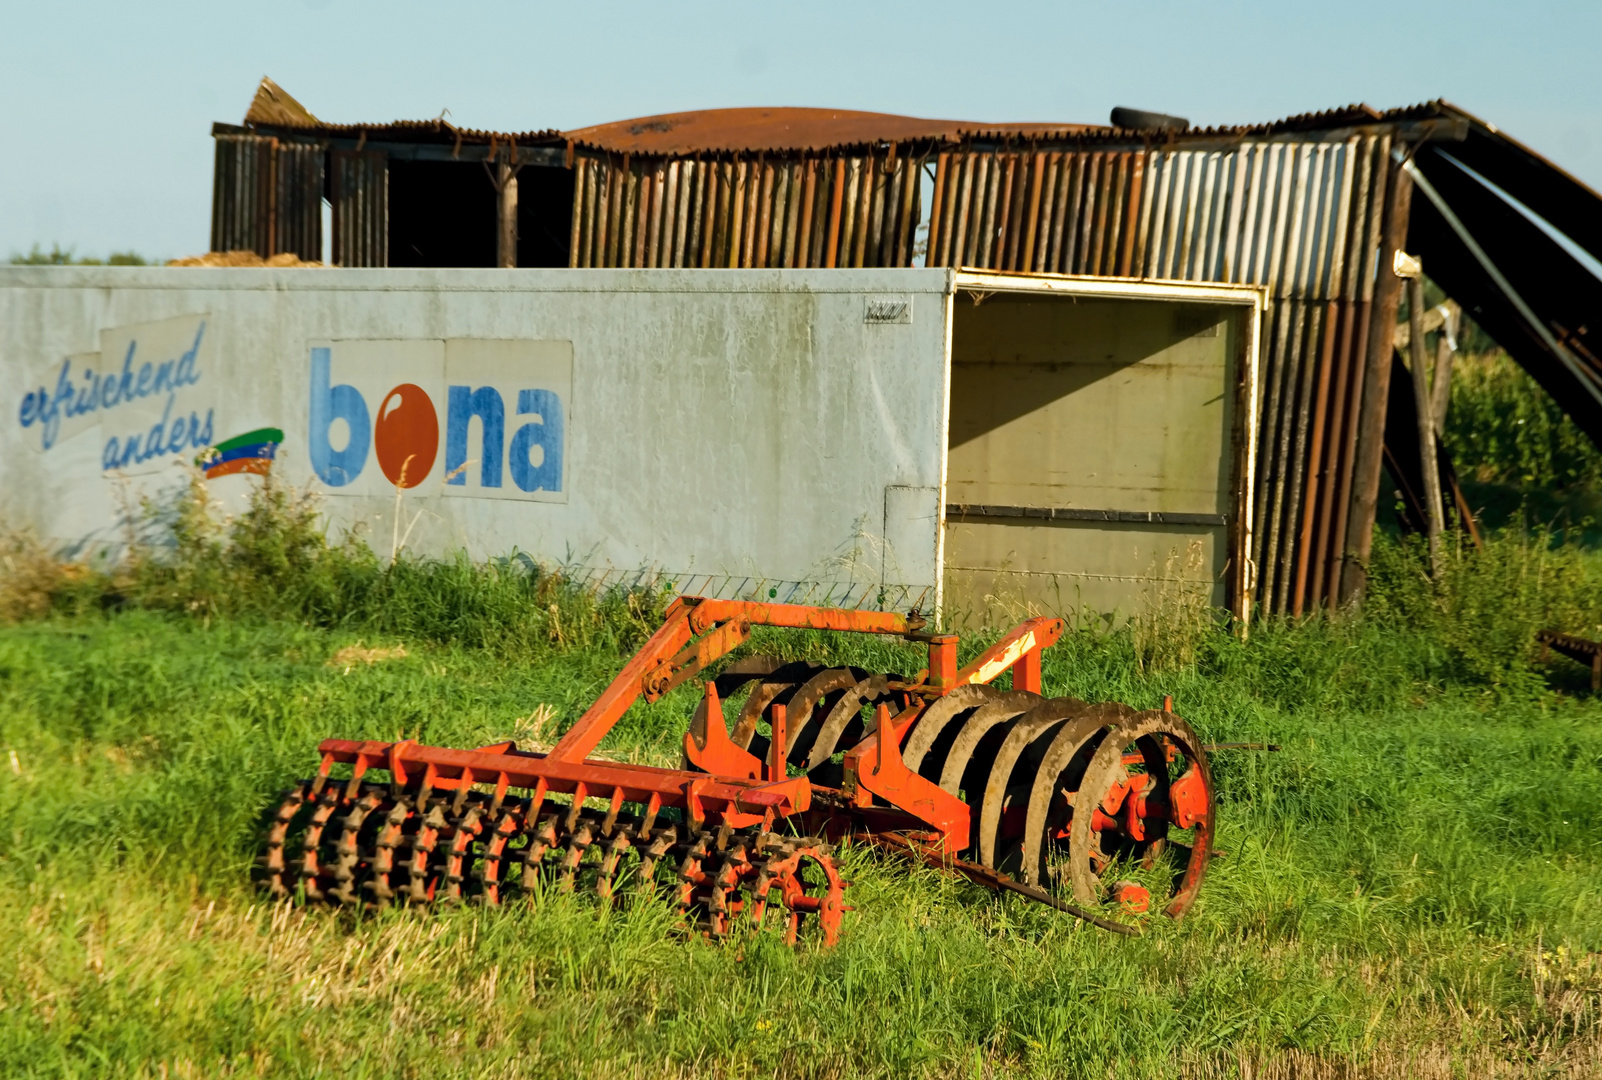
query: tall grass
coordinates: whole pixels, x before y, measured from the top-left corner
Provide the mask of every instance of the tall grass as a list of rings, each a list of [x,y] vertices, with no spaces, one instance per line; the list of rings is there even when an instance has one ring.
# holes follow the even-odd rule
[[[267,475],[254,487],[246,510],[234,518],[223,517],[208,497],[204,481],[196,472],[179,498],[158,505],[146,504],[125,557],[111,565],[61,563],[29,537],[13,534],[0,541],[0,568],[15,567],[0,575],[0,621],[55,611],[71,614],[126,607],[181,613],[207,621],[217,618],[286,619],[317,627],[347,629],[487,650],[507,659],[533,660],[556,648],[626,648],[656,629],[665,595],[656,587],[592,591],[518,553],[480,566],[461,556],[447,562],[402,555],[392,561],[381,560],[359,536],[330,543],[316,499]]]

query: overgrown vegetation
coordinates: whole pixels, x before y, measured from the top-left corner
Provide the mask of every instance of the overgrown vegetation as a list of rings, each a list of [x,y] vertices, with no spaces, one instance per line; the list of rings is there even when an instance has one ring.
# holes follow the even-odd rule
[[[1369,608],[1363,618],[1254,626],[1248,642],[1184,613],[1137,630],[1074,632],[1046,656],[1046,692],[1153,707],[1167,693],[1209,741],[1275,741],[1281,754],[1215,754],[1222,849],[1195,912],[1178,926],[1155,918],[1140,939],[1113,938],[1044,909],[848,847],[853,905],[839,949],[789,951],[764,935],[720,948],[682,938],[664,905],[603,908],[592,897],[553,895],[537,906],[355,915],[266,904],[247,884],[263,812],[330,734],[465,745],[572,722],[656,619],[657,594],[592,595],[518,558],[487,566],[376,558],[361,545],[325,543],[312,505],[269,483],[246,514],[221,525],[203,514],[201,492],[159,525],[171,546],[143,548],[118,568],[60,564],[13,540],[0,570],[0,837],[0,1037],[9,1073],[36,1076],[388,1075],[419,1076],[1594,1076],[1602,1061],[1602,710],[1579,667],[1533,668],[1528,636],[1545,619],[1598,624],[1593,557],[1542,533],[1496,535],[1483,555],[1465,550],[1432,582],[1411,545],[1380,542]],[[605,749],[638,760],[671,765],[694,691],[683,688],[628,715]],[[884,640],[767,633],[750,646],[888,670],[917,667],[916,649]]]
[[[122,266],[145,266],[156,264],[133,251],[115,252],[104,259],[88,256],[76,256],[72,247],[63,249],[59,244],[53,244],[47,253],[36,243],[27,254],[12,252],[8,262],[14,265],[70,265],[93,266],[99,265]]]
[[[118,561],[59,563],[29,537],[12,535],[4,559],[8,572],[0,577],[0,619],[36,617],[49,611],[81,616],[106,608],[135,608],[184,613],[209,622],[217,618],[285,619],[313,627],[395,635],[440,645],[486,650],[503,659],[530,662],[556,649],[589,648],[624,650],[655,629],[663,597],[647,589],[593,592],[518,554],[477,567],[463,556],[448,562],[403,557],[383,561],[357,536],[330,544],[313,499],[267,475],[255,489],[246,512],[225,519],[209,500],[203,478],[195,472],[184,495],[169,504],[144,506],[142,526]]]

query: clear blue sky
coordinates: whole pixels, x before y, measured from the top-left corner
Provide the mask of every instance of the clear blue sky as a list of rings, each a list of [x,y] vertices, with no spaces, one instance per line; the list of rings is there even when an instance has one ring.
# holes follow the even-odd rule
[[[163,257],[204,251],[208,238],[212,120],[239,122],[260,77],[267,73],[323,119],[339,122],[432,118],[446,108],[457,125],[500,130],[559,128],[692,108],[745,105],[828,106],[975,120],[1103,122],[1117,103],[1175,113],[1201,124],[1251,123],[1362,100],[1382,109],[1444,96],[1494,123],[1602,189],[1602,2],[1594,0],[1433,3],[1210,3],[1132,0],[1112,3],[792,3],[781,5],[694,3],[427,3],[282,0],[272,4],[0,0],[0,258],[35,244],[71,246],[82,256],[127,250]]]

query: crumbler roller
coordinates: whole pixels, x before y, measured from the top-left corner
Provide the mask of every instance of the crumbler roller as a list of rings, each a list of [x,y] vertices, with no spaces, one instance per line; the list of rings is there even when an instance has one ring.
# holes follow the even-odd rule
[[[318,774],[288,791],[268,830],[260,877],[272,896],[369,907],[474,901],[492,905],[548,889],[586,888],[613,902],[645,894],[667,896],[693,929],[716,939],[767,922],[793,944],[803,931],[833,945],[848,907],[831,846],[847,839],[893,849],[997,889],[1012,890],[1115,931],[1133,932],[1118,914],[1145,911],[1155,884],[1170,918],[1181,918],[1195,899],[1212,851],[1213,785],[1204,746],[1168,705],[1157,712],[1041,695],[1041,655],[1064,631],[1057,618],[1028,619],[959,671],[956,636],[927,632],[919,615],[681,597],[668,606],[663,624],[548,754],[521,750],[509,741],[468,751],[400,742],[325,740]],[[890,635],[928,644],[927,669],[905,676],[751,656],[709,678],[683,738],[681,767],[659,768],[591,757],[591,753],[636,699],[652,700],[705,673],[761,626]],[[1114,880],[1120,872],[1137,873],[1147,884]],[[348,780],[332,776],[339,764],[352,765]],[[745,695],[732,717],[724,703]],[[991,685],[1009,671],[1010,690]]]

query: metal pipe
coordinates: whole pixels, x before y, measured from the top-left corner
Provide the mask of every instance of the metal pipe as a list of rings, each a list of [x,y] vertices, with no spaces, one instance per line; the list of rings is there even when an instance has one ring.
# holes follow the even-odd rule
[[[988,267],[989,240],[994,220],[994,191],[999,170],[993,154],[981,154],[976,161],[977,171],[974,188],[974,205],[966,254],[968,264],[977,267]]]
[[[992,266],[998,269],[1009,270],[1015,269],[1014,259],[1017,245],[1017,213],[1013,204],[1018,186],[1018,154],[1006,154],[1004,160],[998,202],[996,229],[997,239]]]
[[[1075,215],[1075,227],[1077,234],[1073,243],[1073,262],[1069,270],[1070,274],[1086,274],[1091,263],[1091,238],[1096,227],[1096,196],[1101,188],[1102,154],[1085,154],[1085,174],[1080,180],[1080,204]]]
[[[808,162],[796,160],[788,163],[787,203],[788,207],[784,246],[783,265],[787,267],[805,266],[805,248],[804,229],[810,225],[810,214],[806,214],[806,220],[803,224],[803,212],[810,194]]]
[[[933,185],[933,197],[929,230],[926,240],[925,267],[931,267],[944,264],[939,255],[946,233],[944,229],[942,215],[946,203],[945,186],[949,179],[948,171],[951,155],[949,151],[941,151],[936,155]]]
[[[956,205],[956,220],[951,239],[950,259],[944,265],[959,267],[966,264],[973,185],[978,157],[970,150],[963,153],[961,161],[960,190]]]
[[[861,183],[860,175],[863,167],[863,158],[849,158],[847,162],[841,220],[841,233],[838,265],[844,267],[856,265],[853,261],[853,253],[857,228]]]
[[[736,268],[742,265],[741,255],[744,233],[747,162],[741,158],[732,164],[729,193],[730,205],[727,239],[728,243],[727,264],[729,268]]]
[[[1127,198],[1122,242],[1116,272],[1120,276],[1128,277],[1134,275],[1134,257],[1144,208],[1146,157],[1143,151],[1129,154],[1129,192]]]
[[[1276,498],[1276,515],[1271,522],[1270,550],[1276,568],[1273,610],[1279,613],[1288,611],[1292,566],[1293,539],[1299,522],[1299,499],[1303,473],[1307,420],[1315,375],[1312,342],[1316,338],[1319,312],[1303,301],[1292,301],[1297,315],[1292,337],[1295,343],[1286,385],[1296,389],[1295,401],[1286,400],[1287,422],[1281,426],[1281,456],[1284,465]]]
[[[808,156],[802,164],[801,207],[797,236],[796,266],[811,267],[814,247],[812,239],[816,194],[817,159]]]
[[[1309,573],[1309,564],[1313,556],[1314,532],[1322,523],[1322,515],[1317,513],[1320,482],[1325,467],[1324,458],[1326,423],[1339,312],[1337,301],[1326,301],[1323,317],[1323,338],[1318,361],[1317,383],[1311,417],[1312,427],[1306,467],[1306,490],[1294,588],[1292,598],[1292,615],[1299,617],[1303,612]]]
[[[876,175],[879,167],[871,152],[862,159],[858,172],[858,186],[853,228],[851,266],[856,267],[866,267],[867,246],[871,221],[871,213],[874,200]]]
[[[1050,248],[1045,270],[1052,273],[1064,272],[1067,265],[1067,244],[1072,242],[1073,228],[1070,218],[1073,212],[1073,200],[1082,154],[1075,152],[1062,155],[1057,184],[1056,203],[1052,217]]]
[[[1444,520],[1444,511],[1436,449],[1435,426],[1431,413],[1433,400],[1429,384],[1427,349],[1424,327],[1424,292],[1422,271],[1409,279],[1410,333],[1409,358],[1415,401],[1421,471],[1424,489],[1427,535],[1432,574],[1439,574],[1441,566],[1441,542]]]
[[[574,164],[574,197],[570,228],[568,268],[576,268],[581,265],[580,256],[581,248],[585,235],[584,225],[585,221],[584,209],[586,204],[584,196],[586,191],[587,159],[579,158]]]
[[[895,146],[891,147],[892,154],[884,167],[880,201],[883,206],[874,210],[877,223],[878,251],[876,266],[896,266],[895,254],[900,218],[900,205],[904,187],[903,180],[905,175],[901,167],[906,158],[895,156]]]
[[[616,158],[609,155],[607,175],[608,188],[604,200],[606,217],[604,235],[604,258],[600,265],[613,268],[618,265],[621,246],[624,186],[623,173]]]
[[[909,157],[901,164],[901,208],[897,227],[894,266],[910,266],[912,261],[912,248],[915,243],[915,233],[921,214],[921,187],[922,165]]]
[[[1052,221],[1057,181],[1059,174],[1061,153],[1044,153],[1039,156],[1043,159],[1039,169],[1040,181],[1038,205],[1035,209],[1035,229],[1031,238],[1032,257],[1028,269],[1034,272],[1046,271],[1048,264]]]
[[[1128,153],[1109,154],[1109,170],[1102,194],[1102,204],[1098,211],[1098,227],[1103,229],[1101,238],[1097,245],[1098,251],[1095,267],[1097,275],[1112,275],[1116,273],[1117,257],[1120,245],[1120,230],[1124,216],[1125,190],[1127,181]],[[1101,219],[1105,219],[1105,226],[1101,226]]]
[[[775,219],[774,204],[777,196],[774,165],[765,160],[760,166],[760,185],[755,188],[755,201],[753,206],[754,226],[755,233],[751,248],[752,254],[746,265],[754,267],[767,267],[770,248],[771,234]]]
[[[1098,153],[1097,184],[1088,193],[1095,198],[1095,205],[1091,236],[1085,253],[1084,273],[1101,275],[1105,258],[1107,220],[1112,199],[1111,193],[1117,184],[1118,155],[1110,153]]]
[[[826,267],[835,267],[837,263],[838,246],[840,239],[843,195],[846,177],[846,167],[844,159],[838,158],[834,161],[833,178],[830,196],[831,201],[828,225],[828,237],[824,253]]]

